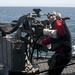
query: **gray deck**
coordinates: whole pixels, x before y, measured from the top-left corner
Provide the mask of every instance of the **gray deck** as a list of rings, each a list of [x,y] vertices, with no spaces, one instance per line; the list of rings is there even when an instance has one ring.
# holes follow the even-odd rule
[[[71,64],[71,65],[70,65],[64,68],[64,69],[61,75],[75,75],[75,64],[72,64],[72,63],[75,63],[75,59],[74,60],[72,59],[69,64]],[[40,67],[39,69],[41,73],[41,71],[45,71],[45,70],[48,70],[49,67],[48,67],[47,60],[40,60],[38,62]],[[47,75],[47,72],[42,73],[40,75]],[[44,62],[44,63],[41,63],[41,62]],[[40,62],[40,63],[39,62]]]
[[[75,75],[75,64],[65,67],[61,75]],[[71,60],[69,64],[74,63],[75,63],[75,60]]]
[[[75,75],[75,64],[65,67],[61,75]],[[39,64],[39,72],[43,71],[48,70],[49,66],[48,68],[47,60],[43,59],[39,59],[38,61],[34,60]],[[0,62],[0,75],[8,75],[8,70],[7,66],[4,66],[4,68]],[[75,63],[75,59],[73,60],[71,60],[69,64],[74,63]],[[40,75],[47,75],[47,72],[43,72],[45,73],[40,73]],[[43,62],[44,62],[44,63],[43,64]]]

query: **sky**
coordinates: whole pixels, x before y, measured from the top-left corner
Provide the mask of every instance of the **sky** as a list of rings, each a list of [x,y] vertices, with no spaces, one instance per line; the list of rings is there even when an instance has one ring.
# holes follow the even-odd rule
[[[36,6],[41,7],[39,6],[44,7],[75,7],[75,0],[0,0],[0,6],[30,6],[28,7],[32,6]]]

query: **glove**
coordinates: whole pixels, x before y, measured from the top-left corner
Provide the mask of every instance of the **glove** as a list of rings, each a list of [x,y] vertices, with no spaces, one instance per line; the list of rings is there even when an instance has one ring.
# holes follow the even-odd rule
[[[48,37],[46,38],[42,41],[42,45],[43,44],[47,45],[51,43],[51,39],[52,38]]]

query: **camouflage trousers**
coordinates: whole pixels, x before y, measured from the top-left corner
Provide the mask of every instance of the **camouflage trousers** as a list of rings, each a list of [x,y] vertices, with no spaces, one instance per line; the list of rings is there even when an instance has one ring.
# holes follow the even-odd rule
[[[48,60],[49,70],[48,74],[51,75],[60,75],[65,67],[69,62],[71,60],[72,54],[73,53],[69,52],[67,53],[54,53],[50,59]]]

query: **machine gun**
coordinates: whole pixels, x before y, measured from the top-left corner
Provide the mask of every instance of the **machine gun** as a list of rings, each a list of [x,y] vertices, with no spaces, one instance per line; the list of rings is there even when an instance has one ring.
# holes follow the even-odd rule
[[[22,40],[24,40],[24,37],[32,37],[33,40],[35,41],[32,44],[35,44],[36,45],[35,43],[36,43],[36,42],[41,36],[45,36],[43,35],[43,31],[44,29],[49,27],[49,21],[47,19],[44,19],[44,20],[39,20],[37,18],[41,18],[42,15],[40,14],[41,9],[33,9],[33,10],[35,13],[29,13],[30,14],[24,15],[19,18],[16,24],[10,32],[5,32],[5,34],[10,34],[13,33],[14,31],[19,30],[19,31],[24,32],[28,35],[23,37],[22,37],[20,32],[19,33],[17,33],[17,36],[19,34],[19,35],[21,38],[17,37],[17,39],[21,39],[22,38]],[[67,19],[71,19],[69,17],[62,18],[62,20],[67,20]],[[43,15],[44,16],[48,17],[47,13],[46,15]],[[2,32],[4,32],[3,29]],[[40,48],[39,46],[38,48]],[[21,26],[23,26],[21,27]],[[18,31],[17,31],[18,32]],[[27,40],[26,40],[27,41]],[[30,42],[30,41],[29,42]]]
[[[17,33],[17,35],[19,34],[20,35],[20,38],[17,37],[17,39],[21,39],[22,38],[23,41],[25,37],[27,38],[29,37],[33,39],[33,42],[31,42],[30,40],[28,42],[30,42],[30,45],[32,43],[33,45],[36,45],[36,42],[42,36],[44,37],[44,35],[43,35],[43,29],[48,28],[49,27],[49,21],[47,19],[44,19],[44,20],[40,20],[36,18],[41,18],[42,16],[45,16],[48,17],[47,13],[46,15],[42,15],[40,14],[41,9],[33,9],[33,10],[35,13],[29,13],[30,14],[24,15],[19,18],[16,24],[10,32],[6,32],[7,35],[8,33],[10,34],[13,33],[15,31],[20,29],[21,32],[25,32],[27,35],[23,37],[21,36],[21,33]],[[71,19],[69,17],[62,18],[62,20],[67,20],[67,19]],[[26,42],[27,40],[24,41]],[[35,47],[33,48],[34,49]],[[37,47],[40,48],[40,47]],[[21,26],[23,26],[21,27]],[[18,31],[17,31],[18,32]],[[41,41],[41,40],[40,40]],[[43,49],[43,48],[42,49]]]

